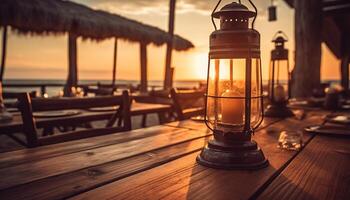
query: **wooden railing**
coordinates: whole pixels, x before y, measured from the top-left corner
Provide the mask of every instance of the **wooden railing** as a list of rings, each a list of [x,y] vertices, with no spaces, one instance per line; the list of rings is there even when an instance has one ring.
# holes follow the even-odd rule
[[[4,83],[2,87],[6,89],[13,88],[35,88],[39,89],[35,91],[40,91],[40,96],[43,97],[47,96],[47,88],[54,87],[60,87],[63,89],[65,85],[64,83],[34,83],[30,84],[26,83]],[[92,87],[96,86],[105,87],[112,87],[129,89],[132,92],[136,91],[140,88],[134,86],[130,84],[115,84],[115,87],[111,84],[105,84],[97,82],[98,83],[82,84],[78,84],[77,88],[78,87],[84,88],[85,87]],[[162,86],[151,85],[148,89],[151,90],[156,90],[162,88]],[[26,91],[29,92],[33,92],[31,91]]]

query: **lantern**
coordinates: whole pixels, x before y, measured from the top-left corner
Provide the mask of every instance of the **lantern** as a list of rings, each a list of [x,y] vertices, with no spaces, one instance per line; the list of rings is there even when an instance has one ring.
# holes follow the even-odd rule
[[[270,22],[272,21],[276,21],[277,19],[277,7],[273,5],[273,0],[271,0],[271,6],[268,7],[268,21]]]
[[[260,34],[254,28],[254,22],[257,15],[257,10],[253,3],[249,0],[256,12],[251,11],[239,1],[238,3],[234,2],[226,5],[216,12],[221,0],[220,0],[216,6],[212,14],[212,21],[216,30],[210,36],[210,46],[208,68],[206,101],[205,122],[208,127],[213,133],[214,137],[202,151],[197,158],[198,163],[209,167],[227,169],[257,169],[267,166],[268,162],[262,151],[251,138],[254,131],[261,123],[263,119],[263,108],[261,70],[260,53]],[[220,19],[220,30],[217,29],[213,18]],[[251,29],[249,26],[251,18]]]
[[[288,49],[285,48],[284,44],[288,41],[286,35],[282,31],[278,31],[275,35],[272,41],[275,45],[275,49],[271,50],[271,59],[269,73],[269,82],[268,87],[269,99],[270,103],[267,107],[265,112],[265,116],[270,117],[279,117],[283,118],[286,117],[290,117],[294,115],[292,111],[288,109],[287,104],[290,97],[290,75],[289,70]]]

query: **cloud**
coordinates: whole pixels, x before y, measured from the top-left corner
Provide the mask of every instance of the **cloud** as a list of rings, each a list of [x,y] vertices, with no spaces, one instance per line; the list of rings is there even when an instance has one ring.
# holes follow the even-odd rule
[[[96,9],[100,9],[121,14],[134,15],[156,14],[163,15],[168,15],[169,0],[72,0],[92,7]],[[176,5],[176,10],[177,14],[188,13],[196,13],[203,14],[207,15],[211,13],[217,2],[217,0],[177,0]],[[259,15],[266,15],[266,10],[269,4],[269,1],[256,0],[252,2],[254,2],[258,8],[259,12]],[[241,0],[244,4],[251,8],[247,0]],[[222,1],[221,6],[225,4],[231,1]]]

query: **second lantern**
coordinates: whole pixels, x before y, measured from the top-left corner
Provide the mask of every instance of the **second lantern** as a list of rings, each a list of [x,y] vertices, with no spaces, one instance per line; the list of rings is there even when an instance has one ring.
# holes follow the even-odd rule
[[[287,107],[288,101],[291,95],[290,90],[290,79],[289,62],[288,55],[289,51],[285,48],[285,44],[288,40],[286,35],[282,31],[278,31],[275,35],[272,41],[275,45],[275,48],[271,52],[271,59],[269,71],[268,93],[269,95],[269,104],[265,112],[265,116],[270,117],[278,117],[282,118],[286,117],[290,117],[294,115],[292,111]]]

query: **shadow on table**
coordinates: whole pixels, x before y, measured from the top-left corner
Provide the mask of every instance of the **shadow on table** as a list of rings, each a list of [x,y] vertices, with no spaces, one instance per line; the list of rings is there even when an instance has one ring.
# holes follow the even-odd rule
[[[208,199],[222,200],[243,199],[274,199],[278,200],[283,199],[306,199],[311,200],[316,199],[310,195],[302,188],[286,178],[287,177],[278,177],[282,184],[273,184],[268,186],[268,192],[259,192],[259,190],[263,188],[263,184],[269,180],[267,176],[271,176],[272,172],[270,171],[277,171],[270,165],[269,167],[255,171],[233,170],[219,170],[207,168],[198,164],[196,164],[192,172],[189,183],[186,199],[201,199],[199,200]]]
[[[268,185],[266,189],[265,189],[260,193],[256,196],[251,198],[252,199],[261,199],[261,200],[265,199],[272,200],[291,199],[295,200],[299,199],[301,200],[305,199],[309,200],[313,200],[320,199],[315,196],[311,194],[307,191],[311,189],[312,188],[303,188],[304,185],[305,187],[305,179],[302,178],[301,181],[298,182],[291,180],[283,175],[279,175],[272,183]],[[321,187],[323,186],[318,186]],[[323,197],[326,198],[328,197]]]

